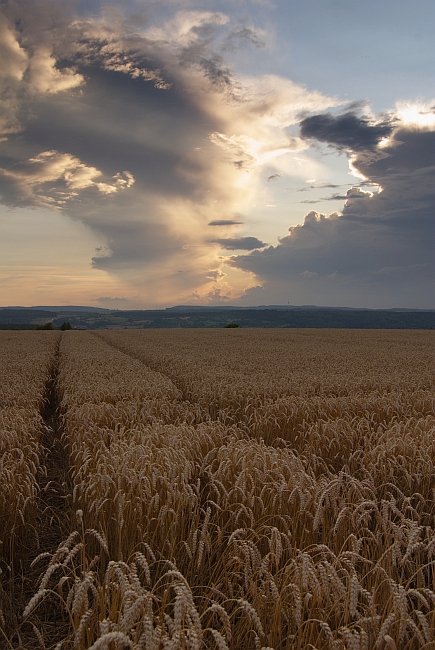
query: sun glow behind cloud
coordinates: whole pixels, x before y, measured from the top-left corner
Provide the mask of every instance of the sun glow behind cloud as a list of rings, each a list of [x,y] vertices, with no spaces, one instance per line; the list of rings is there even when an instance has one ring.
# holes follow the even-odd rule
[[[296,125],[301,111],[324,110],[338,101],[307,89],[277,75],[238,78],[223,59],[223,52],[235,47],[238,38],[258,45],[263,35],[250,29],[240,33],[223,12],[181,11],[158,26],[132,32],[119,13],[106,12],[100,16],[63,25],[63,38],[48,25],[36,32],[29,20],[22,35],[15,32],[11,21],[7,26],[11,73],[19,80],[16,97],[27,93],[36,118],[17,127],[30,144],[34,127],[44,122],[44,112],[53,112],[55,119],[49,138],[58,146],[39,150],[35,137],[26,159],[17,148],[14,163],[2,166],[3,200],[10,206],[49,207],[84,223],[103,239],[93,259],[93,267],[118,278],[147,304],[166,304],[195,295],[200,300],[235,299],[253,284],[252,273],[231,269],[231,286],[224,268],[229,249],[263,244],[248,232],[250,206],[258,201],[267,204],[267,193],[259,184],[264,166],[282,175],[285,157],[308,148],[306,142],[285,132],[289,126]],[[294,162],[299,174],[307,176],[311,163]],[[208,231],[208,223],[219,224],[219,233],[212,239]],[[27,51],[18,44],[33,41],[33,47]],[[110,160],[121,159],[114,171]],[[112,85],[120,89],[113,96]],[[117,140],[124,138],[121,150]]]
[[[398,119],[406,126],[413,126],[422,128],[426,128],[431,130],[435,128],[435,99],[429,103],[419,102],[415,103],[407,102],[399,102],[396,107],[397,115]]]
[[[269,281],[252,260],[274,256],[273,243],[287,241],[282,235],[290,224],[306,243],[309,231],[340,224],[335,217],[314,220],[300,210],[300,203],[323,203],[318,215],[332,206],[356,213],[376,203],[377,194],[367,191],[383,184],[386,176],[372,172],[387,157],[398,161],[402,143],[395,135],[399,128],[433,129],[433,107],[427,103],[404,103],[377,118],[362,101],[339,111],[340,100],[274,73],[239,74],[230,59],[246,47],[263,48],[270,34],[250,22],[244,26],[225,11],[182,10],[147,8],[145,21],[135,23],[113,7],[85,17],[70,14],[65,3],[46,2],[42,14],[30,0],[11,1],[0,24],[1,52],[5,63],[0,72],[5,90],[1,98],[0,121],[4,140],[0,150],[1,201],[11,209],[53,210],[53,219],[66,218],[83,225],[97,242],[86,271],[96,282],[94,298],[87,302],[126,298],[131,306],[158,306],[189,301],[212,303],[234,301]],[[342,154],[341,189],[328,196],[309,195],[304,202],[296,192],[338,187],[329,166],[337,151]],[[314,283],[322,274],[308,267],[297,270],[297,277]],[[328,180],[306,188],[306,178],[323,178]],[[349,161],[353,179],[349,182],[345,161]],[[233,261],[237,256],[245,258],[239,265]]]

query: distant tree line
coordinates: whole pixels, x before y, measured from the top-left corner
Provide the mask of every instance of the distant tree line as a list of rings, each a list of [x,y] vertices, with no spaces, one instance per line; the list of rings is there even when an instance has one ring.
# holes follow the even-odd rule
[[[54,330],[56,329],[53,324],[52,322],[46,322],[45,324],[36,326],[35,330]],[[63,322],[59,328],[59,329],[63,331],[67,330],[71,330],[73,329],[70,323],[68,322]]]

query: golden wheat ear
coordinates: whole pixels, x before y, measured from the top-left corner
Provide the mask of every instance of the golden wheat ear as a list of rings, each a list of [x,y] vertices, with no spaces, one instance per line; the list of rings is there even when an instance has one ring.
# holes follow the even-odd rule
[[[433,582],[435,555],[435,450],[434,375],[430,361],[435,341],[432,331],[241,330],[229,338],[227,330],[172,330],[73,331],[0,334],[1,411],[0,509],[3,629],[8,642],[42,646],[64,650],[132,648],[136,650],[267,650],[313,648],[332,650],[375,650],[428,648],[435,644],[435,595]],[[25,614],[17,625],[14,610]]]

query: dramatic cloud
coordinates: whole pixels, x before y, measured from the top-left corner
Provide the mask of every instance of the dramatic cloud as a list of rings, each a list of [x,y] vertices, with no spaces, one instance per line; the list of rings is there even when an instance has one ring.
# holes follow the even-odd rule
[[[435,207],[435,131],[401,122],[390,135],[389,140],[376,148],[369,137],[370,147],[362,151],[361,140],[368,144],[365,133],[355,145],[356,152],[351,158],[352,168],[369,183],[380,186],[381,192],[373,193],[354,186],[344,195],[345,203],[342,213],[322,214],[312,211],[305,216],[303,224],[290,227],[288,235],[280,240],[279,245],[232,258],[232,264],[236,267],[256,274],[264,286],[248,291],[245,301],[249,303],[282,301],[284,295],[293,303],[327,304],[380,307],[434,307],[432,285],[435,269],[434,257],[435,237],[434,221]]]
[[[20,46],[6,18],[0,12],[0,58],[1,62],[0,71],[0,138],[8,134],[17,132],[21,130],[21,126],[18,115],[18,93],[23,76],[28,64],[28,57],[26,53]]]
[[[228,282],[221,251],[265,247],[257,237],[238,237],[235,231],[255,197],[263,165],[268,167],[284,156],[308,148],[306,141],[289,135],[288,127],[298,122],[301,111],[318,112],[336,105],[337,101],[278,76],[238,77],[224,56],[245,46],[262,47],[265,33],[251,25],[232,24],[229,16],[221,12],[182,10],[154,25],[150,7],[144,25],[135,25],[116,10],[106,7],[100,15],[73,15],[74,3],[24,0],[5,2],[0,25],[3,85],[0,100],[0,124],[4,139],[0,148],[0,202],[12,208],[49,208],[84,224],[102,238],[92,260],[93,268],[118,277],[141,304],[167,304],[195,294],[209,301],[234,299],[253,283],[252,275],[230,269],[232,283]],[[226,227],[221,238],[209,241],[207,225]],[[95,297],[106,295],[101,288]]]
[[[92,274],[99,282],[85,294],[92,303],[149,307],[192,302],[212,304],[235,302],[244,295],[245,304],[290,302],[337,304],[427,306],[432,259],[434,116],[432,104],[403,103],[387,114],[372,118],[366,104],[356,101],[339,114],[329,112],[343,105],[339,100],[275,74],[256,74],[246,61],[274,47],[264,21],[253,22],[191,2],[146,3],[130,17],[131,3],[82,3],[65,0],[4,0],[0,14],[0,203],[10,222],[14,213],[34,228],[41,214],[44,225],[66,223],[86,241],[86,269],[68,271],[68,287],[81,274],[89,288]],[[327,204],[303,218],[297,211],[300,184],[309,203],[336,201],[337,212],[326,216]],[[349,189],[347,169],[336,176],[327,165],[336,151],[346,152],[355,181]],[[289,225],[299,223],[275,247],[266,245]],[[328,145],[328,158],[319,153],[318,142]],[[25,227],[14,231],[16,240],[25,238]],[[292,220],[283,223],[288,205]]]
[[[389,121],[373,122],[366,117],[362,117],[352,112],[347,112],[341,115],[335,116],[329,114],[315,115],[304,119],[300,124],[301,137],[305,139],[312,138],[332,145],[338,149],[349,149],[353,151],[373,150],[383,138],[388,137],[392,132],[393,126]]]

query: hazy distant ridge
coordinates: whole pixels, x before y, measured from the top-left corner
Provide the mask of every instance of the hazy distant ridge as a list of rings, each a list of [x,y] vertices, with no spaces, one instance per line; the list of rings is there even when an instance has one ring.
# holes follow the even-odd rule
[[[178,306],[162,310],[106,310],[99,308],[71,307],[55,308],[0,308],[0,329],[27,329],[49,322],[56,328],[66,321],[77,329],[92,329],[197,328],[221,328],[231,323],[237,323],[240,327],[263,328],[330,328],[365,329],[435,329],[435,310],[421,310],[395,309],[381,310],[283,305],[285,306],[231,307],[204,307]]]

